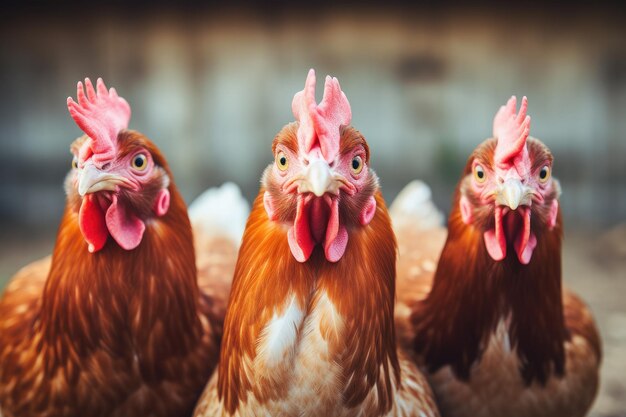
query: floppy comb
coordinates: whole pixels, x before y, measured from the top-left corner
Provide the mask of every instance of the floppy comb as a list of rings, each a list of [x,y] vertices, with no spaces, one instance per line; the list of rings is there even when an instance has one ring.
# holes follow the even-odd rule
[[[520,107],[519,111],[516,115],[517,100],[513,95],[503,107],[502,105],[494,118],[493,125],[493,134],[497,141],[494,157],[497,167],[504,170],[508,170],[514,166],[520,175],[525,175],[530,167],[526,142],[529,135],[531,117],[527,115],[528,100],[524,95]]]
[[[88,146],[82,146],[79,157],[83,161],[93,155],[94,163],[105,163],[113,158],[115,154],[117,136],[120,131],[127,128],[130,118],[131,112],[129,104],[122,98],[118,96],[115,88],[107,89],[102,79],[98,78],[95,90],[89,78],[85,78],[84,89],[82,81],[77,83],[77,102],[70,97],[66,101],[71,116],[81,130],[90,138]]]
[[[297,136],[300,149],[308,153],[318,145],[327,163],[332,162],[339,152],[340,135],[339,130],[342,125],[349,125],[351,118],[351,108],[346,96],[341,90],[337,78],[326,76],[324,94],[321,102],[317,105],[315,97],[316,78],[315,72],[312,68],[308,74],[303,90],[295,94],[292,103],[292,111],[299,124]]]

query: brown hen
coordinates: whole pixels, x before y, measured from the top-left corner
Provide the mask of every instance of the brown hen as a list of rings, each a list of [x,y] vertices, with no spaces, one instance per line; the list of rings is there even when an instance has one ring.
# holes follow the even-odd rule
[[[431,391],[424,378],[406,354],[397,350],[393,320],[396,252],[395,240],[376,174],[371,170],[369,148],[363,136],[350,125],[350,107],[336,79],[326,77],[324,97],[319,105],[315,101],[315,75],[311,69],[304,90],[294,97],[292,108],[298,121],[284,127],[272,142],[275,160],[264,172],[261,187],[245,230],[230,296],[218,373],[213,375],[196,410],[196,416],[412,416],[438,416]]]
[[[398,216],[397,231],[400,253],[398,272],[396,323],[401,344],[414,352],[416,360],[427,370],[443,416],[565,416],[572,417],[585,415],[593,402],[598,386],[601,345],[597,329],[589,310],[577,296],[562,289],[561,270],[562,223],[559,205],[560,185],[551,175],[553,158],[547,147],[537,139],[527,137],[531,118],[526,116],[527,100],[523,100],[519,114],[513,97],[498,113],[494,122],[494,137],[480,144],[469,158],[454,196],[446,239],[443,227],[423,228],[419,217],[413,217],[412,226],[406,213]]]
[[[227,237],[211,236],[198,229],[195,237],[199,254],[196,265],[193,236],[186,206],[174,183],[172,174],[164,157],[153,143],[139,132],[125,130],[131,113],[128,104],[98,79],[97,92],[86,79],[87,97],[79,82],[78,103],[68,100],[71,114],[86,134],[73,143],[74,164],[66,179],[67,203],[52,256],[29,265],[16,274],[0,301],[0,405],[5,417],[40,416],[183,416],[191,413],[203,386],[217,364],[224,314],[238,243]]]

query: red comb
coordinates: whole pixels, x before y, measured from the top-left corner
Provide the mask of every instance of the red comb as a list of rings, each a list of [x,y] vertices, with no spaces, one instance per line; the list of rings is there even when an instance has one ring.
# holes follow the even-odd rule
[[[526,143],[529,133],[531,117],[527,115],[528,102],[526,97],[523,97],[518,115],[516,112],[516,97],[512,96],[508,101],[506,105],[501,106],[494,119],[493,126],[493,134],[497,141],[494,159],[499,168],[504,169],[510,169],[513,164],[519,171],[525,168],[514,161],[522,162],[518,156],[522,156],[527,153]]]
[[[67,100],[68,109],[72,117],[81,130],[91,138],[90,146],[82,148],[80,156],[82,160],[89,156],[86,152],[92,151],[94,162],[101,163],[111,160],[115,154],[117,134],[128,127],[131,112],[129,104],[122,98],[118,96],[114,88],[107,90],[102,78],[97,79],[96,92],[89,78],[85,78],[85,90],[81,81],[77,83],[77,103],[69,96]]]
[[[340,136],[339,129],[341,125],[349,125],[351,118],[351,110],[350,105],[345,95],[341,90],[338,80],[329,76],[326,77],[323,99],[318,105],[315,98],[315,91],[316,81],[315,72],[312,68],[308,74],[303,90],[295,94],[292,103],[292,110],[296,120],[300,122],[297,134],[300,149],[306,152],[310,152],[318,142],[322,153],[327,162],[332,162],[338,153]]]

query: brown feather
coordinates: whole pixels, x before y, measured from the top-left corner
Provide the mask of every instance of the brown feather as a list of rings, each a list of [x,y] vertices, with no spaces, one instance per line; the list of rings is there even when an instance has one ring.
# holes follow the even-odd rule
[[[393,398],[392,381],[400,382],[400,372],[395,343],[395,329],[393,324],[396,246],[391,224],[382,196],[379,191],[376,195],[377,205],[377,212],[369,227],[352,233],[349,248],[341,262],[335,263],[323,262],[318,273],[318,291],[324,289],[342,317],[349,319],[343,340],[344,345],[337,350],[340,354],[339,362],[343,364],[347,384],[344,390],[344,402],[350,408],[362,403],[375,383],[378,390],[379,410],[381,414],[391,409]]]
[[[475,158],[485,164],[493,163],[494,138],[482,143],[469,159],[455,193],[448,225],[448,235],[434,274],[420,268],[413,274],[410,269],[416,267],[414,258],[402,259],[398,279],[403,292],[400,297],[406,311],[396,315],[403,345],[412,347],[419,363],[425,365],[433,375],[433,381],[443,411],[455,416],[469,415],[481,409],[480,415],[500,415],[496,410],[492,414],[481,405],[471,406],[474,400],[469,398],[478,387],[467,388],[471,378],[480,372],[481,377],[488,377],[491,370],[494,389],[518,389],[499,385],[498,380],[505,372],[502,364],[481,371],[478,367],[488,348],[493,348],[493,338],[500,323],[504,320],[508,325],[508,342],[519,361],[518,378],[523,389],[531,390],[536,396],[527,409],[512,402],[503,405],[501,411],[512,415],[561,413],[566,410],[581,416],[589,407],[597,389],[597,369],[601,356],[600,339],[591,314],[578,297],[562,290],[561,267],[562,224],[559,210],[555,228],[550,230],[545,226],[551,199],[559,197],[557,192],[548,195],[546,204],[533,208],[532,229],[537,237],[537,244],[529,265],[521,265],[511,247],[504,261],[494,262],[486,250],[480,225],[487,225],[494,220],[487,206],[475,211],[474,225],[468,226],[461,219],[459,200]],[[422,265],[435,262],[436,258],[424,259],[433,249],[417,242],[429,232],[402,232],[400,249],[419,260]],[[537,140],[529,137],[527,144],[535,170],[552,159],[549,149]],[[452,383],[442,368],[448,365],[461,384]],[[489,407],[499,410],[495,397]],[[432,276],[432,286],[424,300],[430,280]]]
[[[271,385],[270,380],[262,384],[253,384],[243,366],[244,356],[254,360],[256,352],[256,340],[276,309],[280,310],[288,293],[293,294],[302,310],[308,303],[308,299],[314,287],[314,270],[305,267],[296,261],[289,249],[284,226],[270,221],[263,207],[262,199],[263,189],[255,201],[246,226],[235,271],[229,303],[224,325],[224,335],[220,357],[218,386],[219,398],[223,400],[227,410],[231,413],[235,411],[240,401],[245,401],[249,391],[253,391],[262,403],[279,395],[279,387]]]
[[[227,312],[218,373],[209,384],[196,410],[196,416],[222,415],[247,415],[245,410],[264,408],[270,415],[276,412],[292,416],[291,410],[305,413],[311,411],[309,403],[293,403],[294,398],[310,398],[318,415],[335,414],[342,409],[341,415],[398,415],[399,397],[409,409],[406,415],[438,415],[432,395],[420,373],[405,358],[402,364],[404,383],[400,373],[401,366],[396,349],[393,319],[394,303],[396,244],[389,217],[374,173],[373,180],[363,193],[376,196],[377,212],[368,226],[362,227],[347,217],[346,208],[340,208],[340,218],[348,224],[350,236],[345,254],[339,262],[333,263],[327,261],[321,248],[317,246],[306,263],[297,262],[289,249],[286,223],[270,221],[263,205],[264,186],[260,190],[247,223],[240,250]],[[272,319],[283,314],[291,296],[305,318],[295,331],[298,347],[285,353],[279,364],[268,373],[256,359],[260,356],[259,342]],[[298,149],[295,134],[297,124],[286,125],[275,139],[274,146],[279,142],[290,149]],[[342,152],[365,143],[361,135],[353,128],[342,128]],[[300,393],[306,387],[317,386],[310,381],[317,375],[321,378],[331,377],[332,395],[326,397],[328,386],[321,386],[314,392]],[[318,330],[325,348],[318,352],[305,345],[308,335]],[[337,376],[322,374],[315,368],[322,366],[323,361],[340,370]],[[293,202],[285,195],[281,204],[287,213]],[[320,309],[327,297],[335,313]],[[312,366],[297,373],[293,367]],[[319,324],[312,328],[314,321],[311,317],[319,317]]]
[[[5,416],[71,416],[78,415],[103,416],[145,415],[164,416],[190,414],[201,390],[217,361],[227,284],[212,293],[202,293],[198,287],[192,234],[185,204],[176,187],[164,158],[152,143],[136,132],[122,131],[118,139],[122,152],[129,152],[138,145],[148,148],[156,163],[170,179],[170,208],[165,216],[146,220],[146,232],[141,243],[134,251],[125,251],[111,241],[101,250],[93,254],[89,253],[78,225],[75,197],[70,196],[59,230],[52,260],[45,260],[24,269],[12,281],[0,303],[0,402]],[[226,260],[216,271],[203,263],[201,276],[213,277],[230,272]],[[224,257],[232,256],[233,249],[224,249]],[[202,288],[210,287],[210,282],[205,277]],[[144,205],[153,203],[145,200],[134,204]]]

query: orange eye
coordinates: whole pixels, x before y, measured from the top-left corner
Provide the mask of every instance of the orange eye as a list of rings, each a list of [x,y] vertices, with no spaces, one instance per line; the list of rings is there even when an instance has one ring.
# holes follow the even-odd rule
[[[76,157],[74,157],[71,164],[72,168],[73,169],[77,169],[78,167],[78,162]]]
[[[486,179],[486,174],[484,170],[481,165],[476,165],[474,168],[474,176],[475,180],[479,183],[483,183]]]
[[[131,163],[133,168],[139,171],[141,171],[145,170],[148,164],[147,157],[143,154],[139,153],[141,154],[138,154],[133,158]]]

